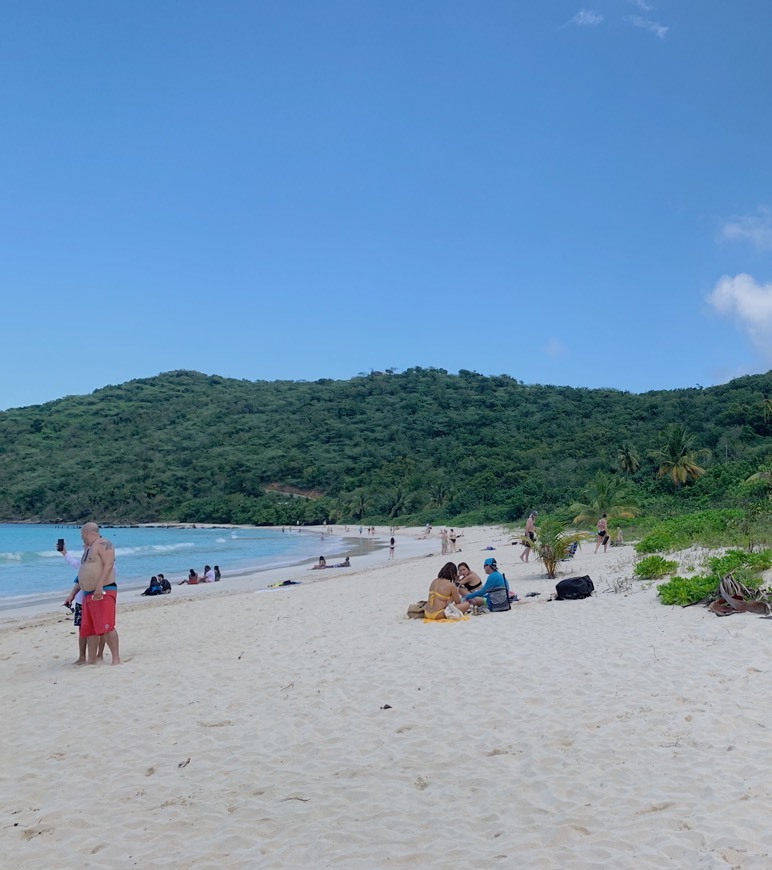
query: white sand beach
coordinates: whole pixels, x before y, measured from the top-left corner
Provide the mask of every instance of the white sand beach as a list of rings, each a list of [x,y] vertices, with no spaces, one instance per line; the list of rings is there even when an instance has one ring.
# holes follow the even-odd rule
[[[441,557],[437,530],[429,541],[417,530],[397,533],[397,559],[389,564],[385,549],[368,557],[364,568],[287,572],[303,585],[256,593],[244,578],[232,586],[182,588],[163,598],[118,597],[122,666],[74,667],[76,631],[63,615],[28,616],[0,623],[0,686],[5,750],[0,775],[2,822],[0,866],[11,868],[382,868],[592,868],[768,868],[772,865],[771,792],[765,771],[772,746],[771,683],[772,621],[747,614],[718,618],[702,607],[667,608],[641,583],[619,593],[635,562],[631,546],[594,555],[588,542],[563,575],[590,574],[597,594],[583,601],[547,601],[554,588],[539,561],[523,564],[503,529],[466,529],[456,556]],[[476,616],[459,623],[428,624],[405,617],[407,605],[426,596],[429,583],[447,559],[468,561],[476,571],[494,554],[521,600],[509,613]]]

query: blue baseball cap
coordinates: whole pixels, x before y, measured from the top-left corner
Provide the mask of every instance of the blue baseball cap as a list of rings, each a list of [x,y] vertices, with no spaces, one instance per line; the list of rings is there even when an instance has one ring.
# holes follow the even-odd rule
[[[496,567],[497,563],[495,558],[489,557],[484,562],[484,566],[489,566]]]

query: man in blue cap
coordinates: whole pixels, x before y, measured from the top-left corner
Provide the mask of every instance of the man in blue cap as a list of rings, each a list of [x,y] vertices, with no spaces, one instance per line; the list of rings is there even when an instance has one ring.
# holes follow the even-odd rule
[[[489,608],[489,600],[488,595],[494,589],[504,587],[509,594],[509,590],[507,582],[503,575],[497,569],[497,564],[495,558],[489,557],[484,562],[484,571],[487,576],[485,583],[482,588],[466,595],[463,600],[471,602],[473,606]]]

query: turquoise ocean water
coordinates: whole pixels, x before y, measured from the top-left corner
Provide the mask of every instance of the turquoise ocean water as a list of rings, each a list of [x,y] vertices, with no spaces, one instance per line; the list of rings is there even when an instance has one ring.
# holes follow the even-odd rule
[[[101,533],[115,545],[119,588],[129,589],[144,588],[152,575],[162,573],[172,582],[185,578],[191,567],[201,572],[205,564],[220,566],[224,581],[230,575],[295,565],[310,559],[343,553],[345,541],[337,535],[322,535],[310,530],[282,532],[274,529],[185,529],[104,527]],[[56,550],[57,538],[64,538],[69,551],[77,553],[83,552],[79,528],[44,525],[0,524],[0,607],[5,609],[69,591],[75,573]]]

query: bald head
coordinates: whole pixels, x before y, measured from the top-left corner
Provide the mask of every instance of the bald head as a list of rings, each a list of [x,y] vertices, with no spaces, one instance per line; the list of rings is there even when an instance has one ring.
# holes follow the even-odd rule
[[[81,537],[85,544],[89,544],[100,537],[99,525],[94,522],[88,522],[81,527]]]

